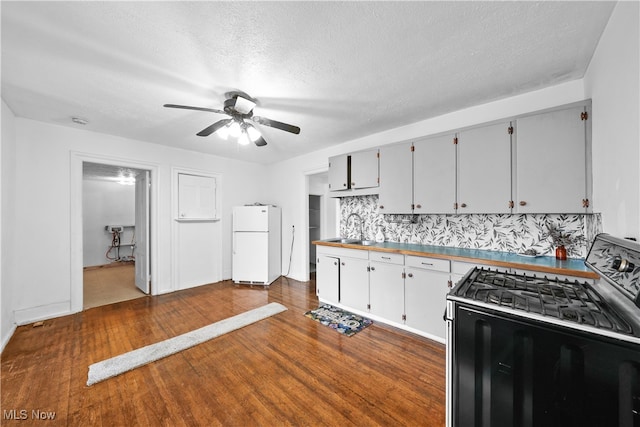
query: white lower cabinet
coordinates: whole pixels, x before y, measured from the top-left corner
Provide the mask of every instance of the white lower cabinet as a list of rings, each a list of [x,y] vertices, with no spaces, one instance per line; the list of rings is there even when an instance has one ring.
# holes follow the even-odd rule
[[[405,324],[410,327],[421,331],[444,340],[446,336],[446,324],[443,318],[446,306],[446,296],[450,289],[450,277],[449,273],[438,272],[409,267],[406,268],[405,293],[405,305],[406,319]]]
[[[332,303],[363,314],[370,313],[372,318],[422,335],[444,343],[445,339],[445,323],[442,319],[446,304],[446,297],[450,284],[450,261],[439,259],[382,252],[319,246],[317,252],[316,295],[324,302]]]
[[[323,255],[318,255],[316,262],[316,294],[320,300],[321,299],[333,304],[339,303],[339,295],[340,275],[339,264],[340,260],[337,256]]]
[[[410,327],[421,331],[432,337],[436,337],[443,341],[446,336],[446,324],[443,319],[446,306],[446,296],[450,289],[451,284],[450,277],[450,261],[446,260],[412,256],[406,256],[405,267],[406,278],[405,283],[405,324]]]
[[[370,271],[369,278],[370,312],[376,315],[395,323],[402,323],[404,311],[404,256],[400,254],[390,254],[370,252]]]
[[[367,310],[369,302],[369,294],[368,251],[326,246],[317,246],[316,294],[321,301],[332,304],[342,304],[363,311]]]
[[[369,263],[368,259],[350,258],[344,257],[340,259],[340,303],[345,306],[361,311],[367,311],[369,304],[369,273],[368,271]]]

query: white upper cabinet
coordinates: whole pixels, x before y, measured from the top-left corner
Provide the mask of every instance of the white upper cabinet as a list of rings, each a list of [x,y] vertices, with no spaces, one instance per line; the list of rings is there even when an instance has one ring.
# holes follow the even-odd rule
[[[456,177],[456,148],[454,143],[455,133],[421,140],[414,143],[413,161],[414,167],[413,179],[414,187],[413,214],[438,214],[455,213]]]
[[[380,157],[379,161],[380,173],[379,206],[379,212],[382,214],[393,214],[412,213],[413,195],[413,166],[412,143],[402,143],[393,145],[380,147]]]
[[[514,147],[516,154],[515,199],[515,207],[518,213],[583,213],[591,211],[589,202],[590,184],[590,150],[590,128],[588,107],[581,105],[561,110],[538,114],[518,119],[516,123],[516,137]]]
[[[458,134],[457,152],[458,156],[458,180],[457,213],[461,214],[496,213],[511,213],[511,122],[504,122],[463,131]]]
[[[352,152],[350,162],[350,189],[356,189],[378,187],[379,177],[379,172],[378,149],[359,152],[353,153]]]
[[[349,188],[348,163],[349,155],[340,155],[329,158],[329,167],[328,171],[329,191],[342,191],[350,189]]]

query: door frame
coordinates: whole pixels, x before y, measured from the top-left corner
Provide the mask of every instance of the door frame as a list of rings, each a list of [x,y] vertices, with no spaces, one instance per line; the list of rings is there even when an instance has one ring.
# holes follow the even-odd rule
[[[83,203],[83,163],[88,162],[146,170],[150,171],[150,180],[152,184],[149,193],[150,203],[149,230],[150,273],[150,278],[153,282],[158,278],[158,197],[159,193],[158,176],[159,165],[151,163],[138,162],[130,159],[79,152],[71,152],[70,167],[70,228],[71,232],[70,241],[70,312],[75,313],[83,310]],[[157,286],[151,286],[151,295],[157,294]]]
[[[302,236],[301,237],[303,248],[303,255],[302,275],[303,281],[310,281],[310,270],[309,265],[310,261],[309,240],[309,195],[318,195],[318,194],[310,192],[310,181],[313,175],[316,175],[328,173],[328,166],[308,170],[303,172],[304,176],[304,191],[303,204],[304,212],[302,216],[303,222]],[[321,224],[325,224],[324,217],[326,214],[326,206],[324,203],[321,207]]]

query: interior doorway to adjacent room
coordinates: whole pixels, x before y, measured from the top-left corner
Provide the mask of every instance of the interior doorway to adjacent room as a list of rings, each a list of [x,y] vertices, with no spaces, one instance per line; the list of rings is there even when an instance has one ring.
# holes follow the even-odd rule
[[[82,205],[83,217],[83,309],[114,303],[144,296],[150,292],[149,286],[149,171],[127,167],[88,162],[83,162]]]
[[[308,249],[308,272],[311,274],[315,273],[316,256],[315,253],[316,247],[311,243],[315,240],[323,239],[337,236],[338,219],[338,210],[339,206],[338,199],[330,197],[328,189],[328,173],[327,171],[307,175],[308,181],[308,190],[307,194],[308,202],[308,231],[307,235]]]

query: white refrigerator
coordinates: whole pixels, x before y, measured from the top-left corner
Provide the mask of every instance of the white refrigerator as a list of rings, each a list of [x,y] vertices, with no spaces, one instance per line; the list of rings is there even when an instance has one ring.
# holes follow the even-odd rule
[[[235,283],[245,283],[269,285],[281,275],[281,210],[277,207],[265,205],[253,205],[233,207],[233,227],[232,278]]]

